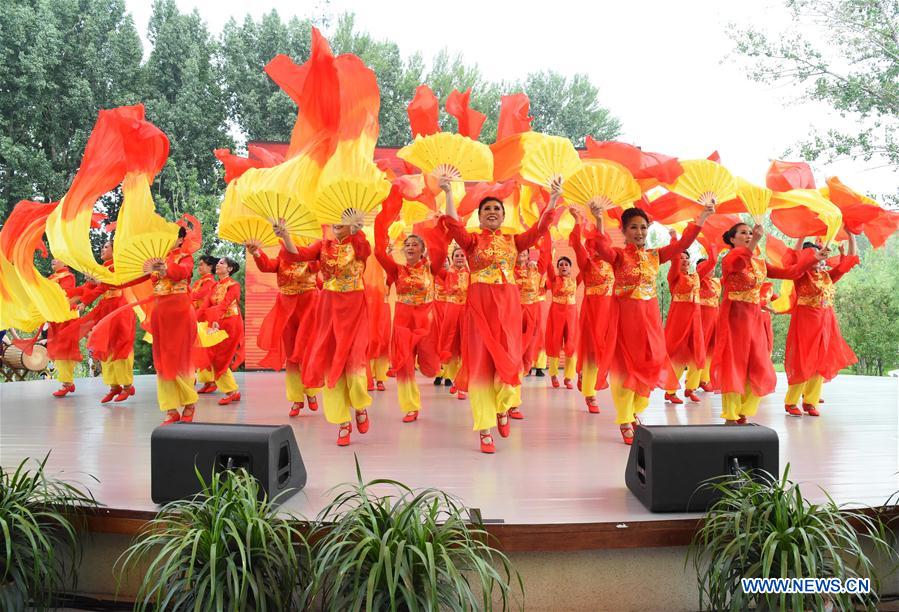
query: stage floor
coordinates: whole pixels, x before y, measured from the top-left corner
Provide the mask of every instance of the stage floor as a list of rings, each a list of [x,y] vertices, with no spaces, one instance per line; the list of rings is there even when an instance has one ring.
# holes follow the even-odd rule
[[[470,406],[421,378],[423,409],[419,422],[402,424],[393,379],[389,379],[387,392],[373,392],[370,432],[363,436],[354,431],[351,447],[336,447],[337,427],[326,423],[321,411],[288,418],[281,373],[257,372],[236,375],[243,395],[240,403],[222,408],[215,403],[221,395],[201,396],[195,421],[233,423],[292,424],[309,474],[305,489],[285,502],[285,508],[311,518],[327,503],[331,487],[355,479],[354,455],[358,457],[365,480],[390,477],[414,487],[439,487],[479,509],[485,522],[526,525],[672,520],[696,515],[651,514],[625,489],[623,475],[629,449],[621,443],[607,391],[599,394],[602,415],[589,415],[577,390],[549,389],[549,378],[526,378],[523,392],[525,421],[514,421],[510,438],[497,438],[497,454],[480,454],[477,434],[471,430]],[[100,378],[76,380],[77,393],[60,400],[49,395],[59,386],[54,380],[0,384],[0,465],[9,470],[24,457],[41,458],[50,450],[49,470],[88,485],[98,500],[113,510],[155,511],[150,495],[150,433],[162,419],[155,402],[155,379],[148,375],[135,379],[136,396],[121,404],[98,404],[105,390]],[[880,505],[899,488],[899,379],[843,376],[826,385],[821,418],[786,416],[781,405],[787,382],[780,374],[777,391],[763,401],[755,422],[774,428],[779,433],[781,467],[790,462],[792,479],[805,483],[804,493],[814,499],[824,499],[817,487],[823,487],[840,503]],[[699,405],[666,406],[657,391],[642,419],[647,424],[719,423],[720,396],[706,394]]]

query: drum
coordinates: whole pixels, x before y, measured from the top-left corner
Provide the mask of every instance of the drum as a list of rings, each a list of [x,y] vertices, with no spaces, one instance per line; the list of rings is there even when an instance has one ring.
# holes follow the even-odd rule
[[[37,372],[44,370],[49,365],[49,359],[46,347],[38,344],[34,346],[31,355],[27,355],[18,347],[12,344],[3,346],[2,360],[4,364],[13,369]]]

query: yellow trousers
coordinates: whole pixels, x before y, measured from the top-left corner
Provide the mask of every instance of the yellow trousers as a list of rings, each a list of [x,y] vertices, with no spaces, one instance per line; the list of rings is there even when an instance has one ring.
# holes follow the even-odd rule
[[[314,388],[307,388],[302,382],[302,377],[301,372],[295,364],[288,364],[286,371],[286,377],[285,379],[287,400],[291,402],[303,402],[309,397],[314,397],[321,390]]]
[[[487,430],[497,426],[497,415],[505,412],[511,408],[521,404],[521,385],[511,385],[503,383],[497,379],[492,385],[482,383],[469,385],[469,399],[474,420],[473,430]]]
[[[801,383],[789,385],[787,393],[784,402],[788,405],[798,405],[801,398],[805,404],[810,404],[817,407],[822,392],[823,382],[823,376],[816,375],[811,378]]]
[[[230,393],[238,390],[239,388],[231,370],[229,368],[221,375],[215,381],[218,391],[226,393]]]
[[[541,350],[535,363],[534,367],[538,369],[547,369],[547,360],[548,358],[546,354],[545,350]]]
[[[761,398],[752,393],[747,383],[743,394],[737,393],[722,393],[722,410],[721,417],[727,420],[737,420],[742,416],[750,417],[756,414]]]
[[[205,384],[208,383],[213,383],[215,380],[214,372],[210,369],[202,369],[197,371],[197,382]]]
[[[157,397],[160,410],[164,412],[171,410],[176,410],[182,407],[195,404],[198,400],[198,395],[194,387],[193,381],[186,377],[179,377],[174,380],[163,380],[157,376]]]
[[[70,360],[55,360],[56,375],[56,379],[63,383],[73,384],[74,380],[74,372],[77,362]]]
[[[322,389],[324,409],[324,413],[327,421],[333,424],[340,424],[352,421],[350,409],[362,410],[371,404],[372,400],[367,390],[367,376],[363,373],[360,374],[345,374],[339,378],[334,387],[326,387]]]
[[[385,357],[379,357],[370,361],[370,365],[372,376],[374,380],[382,382],[386,381],[386,375],[389,368],[389,360]]]
[[[569,357],[567,355],[564,368],[564,379],[573,379],[576,374],[576,358],[573,356]],[[559,357],[549,357],[549,374],[552,376],[558,376],[559,372]]]
[[[414,378],[401,380],[397,378],[397,389],[398,393],[399,407],[402,412],[420,411],[421,407],[421,400],[419,388]]]
[[[105,384],[111,387],[116,386],[129,386],[133,384],[133,370],[134,356],[132,352],[126,359],[112,360],[101,361],[101,365],[102,379]]]
[[[685,366],[682,364],[673,364],[673,368],[679,379],[681,374],[684,370],[686,368],[685,390],[695,391],[699,387],[704,370],[698,368],[692,364]],[[674,394],[677,389],[666,389],[666,392]]]
[[[582,393],[585,398],[591,398],[596,396],[596,386],[598,375],[598,369],[596,363],[589,360],[582,363],[581,376],[582,374]]]
[[[707,357],[704,368],[701,373],[700,380],[700,384],[706,384],[710,383],[711,378],[710,374],[711,364],[711,357]]]
[[[649,403],[649,398],[638,394],[634,391],[623,386],[622,381],[613,377],[610,379],[610,389],[614,405],[616,409],[616,424],[621,425],[631,423],[635,421],[635,416],[645,410]]]
[[[451,380],[455,380],[457,374],[461,366],[461,358],[455,357],[444,365],[441,376],[445,378],[449,378]]]

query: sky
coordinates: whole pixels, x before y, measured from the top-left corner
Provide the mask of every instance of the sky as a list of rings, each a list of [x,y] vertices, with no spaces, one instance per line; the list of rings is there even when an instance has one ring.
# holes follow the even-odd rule
[[[724,1],[718,0],[640,0],[544,2],[471,0],[400,2],[393,0],[318,0],[303,2],[284,0],[205,0],[176,0],[181,10],[198,10],[212,32],[219,32],[231,16],[240,21],[248,13],[256,18],[274,9],[283,17],[317,18],[355,12],[357,29],[397,43],[405,58],[419,51],[427,61],[443,48],[462,54],[467,63],[476,63],[488,80],[515,81],[535,71],[552,69],[567,75],[585,72],[599,89],[599,100],[623,123],[620,140],[684,159],[703,158],[717,149],[723,164],[736,174],[761,185],[770,162],[813,131],[846,124],[823,105],[800,102],[801,90],[793,86],[758,84],[746,78],[746,63],[732,56],[733,44],[726,32],[734,25],[755,25],[769,32],[781,31],[790,24],[782,2],[771,0]],[[846,161],[812,165],[821,186],[825,176],[836,175],[859,191],[871,193],[896,192],[897,174],[874,163]],[[140,32],[144,35],[152,4],[145,0],[125,0]]]

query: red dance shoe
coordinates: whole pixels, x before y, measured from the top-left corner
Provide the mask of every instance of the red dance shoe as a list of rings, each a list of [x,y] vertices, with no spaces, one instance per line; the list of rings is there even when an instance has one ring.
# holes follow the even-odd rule
[[[75,392],[75,385],[72,383],[63,383],[61,387],[56,391],[51,394],[55,397],[63,397],[70,393]]]
[[[740,425],[744,425],[748,423],[748,418],[744,415],[743,415],[735,422]]]
[[[633,444],[634,436],[634,431],[633,426],[629,425],[625,427],[620,427],[620,431],[624,444],[629,446]]]
[[[685,403],[674,393],[665,393],[664,398],[665,402],[679,405]]]
[[[377,391],[382,391],[382,392],[386,390],[384,382],[380,381],[377,381],[376,385]]]
[[[289,412],[289,417],[297,417],[304,406],[303,402],[294,402]]]
[[[123,389],[114,399],[115,402],[121,402],[126,400],[135,394],[135,390],[133,386]]]
[[[466,392],[462,391],[458,391],[457,394],[457,399],[459,400],[463,400],[467,399],[467,395]]]
[[[551,384],[553,388],[559,388],[560,384],[557,376],[551,376]]]
[[[571,379],[565,378],[564,381],[564,385],[566,389],[573,389],[574,387],[572,382]]]
[[[454,385],[450,387],[449,392],[451,394],[455,395],[457,391],[457,387]]]
[[[352,431],[352,423],[348,423],[339,427],[337,443],[338,446],[350,446],[350,435]]]
[[[369,381],[367,385],[367,391],[369,391],[370,392],[375,390],[375,385],[374,381]]]
[[[318,411],[317,397],[313,395],[314,396],[306,396],[308,406],[311,411]]]
[[[358,430],[360,434],[366,434],[369,430],[370,424],[370,420],[367,413],[366,408],[360,411],[356,411],[355,417]]]
[[[504,413],[498,416],[498,422],[497,426],[499,434],[504,438],[510,436],[511,425],[508,413]]]
[[[699,385],[699,389],[700,389],[705,392],[712,392],[713,390],[709,382],[704,382]]]
[[[691,402],[696,403],[700,403],[700,400],[697,395],[696,397],[695,390],[687,389],[685,391],[685,397]]]
[[[219,405],[228,405],[232,403],[239,402],[241,398],[240,391],[235,391],[229,393],[220,399],[218,402]]]
[[[187,412],[188,408],[186,406],[182,413],[180,419],[182,422],[186,422],[188,423],[192,422],[195,413],[195,409],[190,409],[190,413]]]
[[[495,448],[493,439],[491,433],[486,433],[480,432],[480,448],[481,452],[487,454],[491,454],[495,453]]]
[[[600,414],[600,409],[598,405],[597,401],[595,397],[586,397],[585,402],[589,413],[594,414]]]
[[[418,420],[419,411],[410,411],[403,417],[402,422],[409,423]]]
[[[163,426],[169,425],[177,422],[181,420],[180,414],[176,411],[169,411],[168,416],[160,425]]]
[[[818,402],[819,404],[824,403],[824,399],[823,398],[819,398]]]
[[[519,420],[524,419],[524,415],[520,411],[518,407],[509,408],[508,415],[510,418]]]
[[[808,416],[812,416],[816,417],[821,415],[820,414],[815,405],[806,403],[803,403],[802,408]]]
[[[582,391],[582,374],[578,374],[577,381],[577,387],[578,391]]]
[[[395,378],[396,376],[396,371],[393,369],[388,369],[387,373],[386,371],[386,376],[391,378]]]
[[[211,393],[217,390],[217,385],[213,382],[206,382],[196,393],[202,394],[206,394]]]
[[[107,403],[111,401],[118,395],[122,392],[122,387],[118,385],[114,385],[116,386],[111,387],[109,391],[100,401],[100,403]]]
[[[800,409],[795,405],[793,404],[785,405],[785,410],[790,416],[801,417],[802,413]]]

